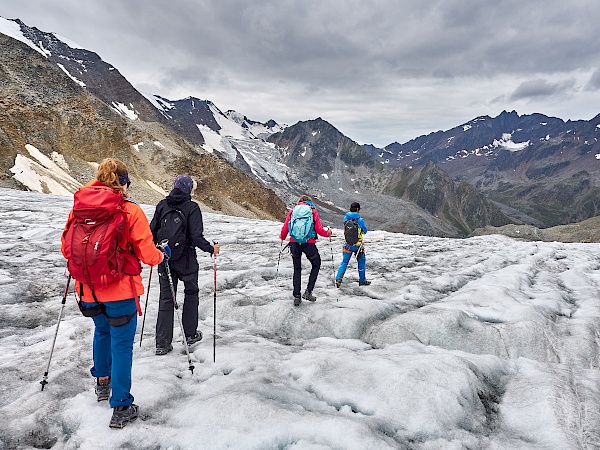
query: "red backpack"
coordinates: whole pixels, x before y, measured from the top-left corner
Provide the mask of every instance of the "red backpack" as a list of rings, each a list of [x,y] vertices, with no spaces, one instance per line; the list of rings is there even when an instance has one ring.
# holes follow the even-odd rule
[[[119,191],[105,186],[89,186],[78,189],[74,195],[73,215],[67,224],[63,233],[64,241],[64,253],[68,261],[67,268],[72,277],[93,289],[99,286],[104,287],[120,279],[125,275],[137,275],[141,273],[141,265],[138,258],[133,253],[129,240],[124,197]]]

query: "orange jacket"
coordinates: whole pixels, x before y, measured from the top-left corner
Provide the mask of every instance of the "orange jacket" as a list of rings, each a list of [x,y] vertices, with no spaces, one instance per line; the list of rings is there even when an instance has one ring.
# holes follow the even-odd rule
[[[137,204],[125,201],[125,209],[128,213],[127,222],[129,226],[129,240],[132,244],[135,255],[144,263],[151,266],[161,263],[163,258],[161,251],[156,248],[153,239],[150,229],[148,220],[145,214]],[[95,287],[94,292],[98,301],[104,302],[117,301],[137,297],[144,293],[141,275],[125,275],[122,279],[105,287]],[[81,286],[83,290],[82,300],[88,302],[94,302],[90,289],[86,284],[76,281],[75,288],[78,296],[81,292]],[[97,186],[104,185],[95,179],[86,184],[86,186]],[[61,239],[61,250],[64,257],[64,236]],[[72,209],[69,215],[69,219],[73,216]]]

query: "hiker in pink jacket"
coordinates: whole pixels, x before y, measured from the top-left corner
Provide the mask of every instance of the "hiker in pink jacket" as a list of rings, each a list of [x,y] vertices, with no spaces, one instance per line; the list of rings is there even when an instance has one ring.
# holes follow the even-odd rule
[[[303,194],[299,199],[297,204],[293,209],[289,211],[280,233],[280,240],[285,240],[289,232],[290,235],[290,241],[289,245],[294,267],[293,282],[293,288],[294,306],[299,306],[303,298],[312,302],[316,301],[316,297],[312,294],[320,268],[321,262],[320,256],[316,244],[317,236],[330,237],[332,232],[329,228],[325,229],[322,225],[317,211],[310,197]],[[312,267],[309,277],[307,288],[301,297],[301,258],[303,252],[311,263]]]

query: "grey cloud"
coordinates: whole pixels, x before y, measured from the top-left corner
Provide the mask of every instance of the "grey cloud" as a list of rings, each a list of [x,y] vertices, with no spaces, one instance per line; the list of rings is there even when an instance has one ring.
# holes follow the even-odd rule
[[[596,91],[600,90],[600,69],[597,69],[592,75],[590,79],[583,89],[586,91]]]
[[[547,97],[569,93],[574,89],[575,84],[575,80],[572,79],[556,83],[551,83],[544,79],[537,79],[535,80],[531,80],[521,83],[510,96],[510,100],[515,100],[530,99],[538,97]]]
[[[361,124],[361,135],[372,127],[376,136],[383,134],[379,126],[384,120],[411,125],[412,129],[438,129],[478,115],[493,114],[488,108],[515,109],[511,102],[525,99],[532,108],[541,100],[539,112],[545,113],[543,100],[559,94],[564,98],[574,90],[574,81],[561,82],[549,81],[594,69],[600,59],[600,5],[596,0],[525,2],[518,0],[491,2],[476,0],[350,0],[331,1],[313,0],[182,0],[158,1],[136,0],[46,0],[29,8],[25,2],[6,2],[0,15],[18,18],[45,31],[54,31],[94,51],[121,71],[135,86],[143,86],[145,91],[170,98],[191,95],[212,100],[220,107],[238,109],[250,118],[257,112],[280,121],[276,113],[288,111],[284,120],[289,122],[329,115],[332,110],[338,120],[351,114],[343,109],[358,106],[364,114],[351,125]],[[600,74],[594,74],[585,89],[600,91]],[[508,95],[516,80],[528,80]],[[401,133],[398,125],[392,133]],[[380,140],[366,137],[364,141]]]

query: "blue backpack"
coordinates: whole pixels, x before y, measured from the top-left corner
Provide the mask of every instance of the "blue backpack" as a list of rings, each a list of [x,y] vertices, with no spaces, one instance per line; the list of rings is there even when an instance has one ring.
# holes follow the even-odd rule
[[[298,243],[306,243],[311,238],[317,237],[314,228],[314,220],[311,206],[304,204],[300,204],[295,206],[292,212],[289,224],[289,232],[291,237]]]

